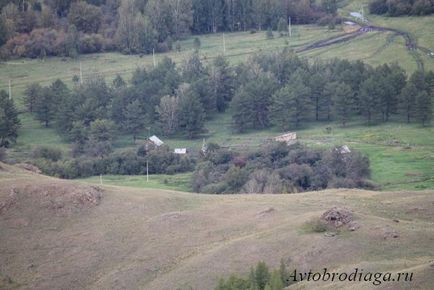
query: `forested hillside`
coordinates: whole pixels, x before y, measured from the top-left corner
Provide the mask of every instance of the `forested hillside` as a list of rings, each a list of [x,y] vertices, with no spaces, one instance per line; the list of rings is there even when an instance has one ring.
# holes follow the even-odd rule
[[[0,32],[1,57],[5,58],[20,57],[70,56],[74,57],[78,54],[106,51],[119,51],[125,53],[149,53],[153,51],[164,52],[180,46],[177,41],[191,34],[214,33],[220,31],[236,31],[276,29],[286,29],[289,16],[294,24],[314,23],[318,21],[328,23],[334,20],[337,8],[335,0],[310,1],[300,0],[276,0],[272,1],[260,0],[223,0],[215,1],[205,0],[90,0],[84,1],[62,0],[1,1]]]

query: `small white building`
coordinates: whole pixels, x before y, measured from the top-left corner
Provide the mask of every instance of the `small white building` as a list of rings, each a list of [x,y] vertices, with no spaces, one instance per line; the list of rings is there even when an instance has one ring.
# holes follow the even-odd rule
[[[345,21],[344,24],[346,25],[353,26],[357,26],[358,24],[354,22],[350,21]]]
[[[347,145],[344,145],[335,149],[337,150],[342,154],[346,154],[351,153],[351,151]]]
[[[175,155],[176,154],[184,155],[187,154],[187,148],[175,148],[174,151]]]
[[[284,142],[288,145],[294,144],[295,143],[297,139],[297,135],[296,132],[287,132],[287,133],[280,135],[274,138],[275,141],[280,142]]]
[[[156,136],[154,135],[149,138],[149,139],[154,145],[158,147],[164,144],[164,142]]]

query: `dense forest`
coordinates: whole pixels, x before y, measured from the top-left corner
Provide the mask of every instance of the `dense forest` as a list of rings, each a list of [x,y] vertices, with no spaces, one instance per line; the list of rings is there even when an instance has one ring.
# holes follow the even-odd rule
[[[292,23],[327,23],[333,20],[336,15],[336,0],[309,1],[303,0],[172,0],[91,0],[84,1],[74,0],[18,0],[4,1],[0,2],[0,38],[1,54],[2,58],[19,57],[69,56],[74,57],[81,53],[88,53],[106,51],[119,51],[125,53],[148,53],[153,51],[164,52],[172,49],[176,41],[184,38],[192,33],[199,34],[223,31],[236,31],[276,29],[280,26],[286,27],[290,16]]]
[[[434,13],[434,0],[373,0],[369,5],[370,13],[374,14],[385,15],[394,17],[398,16],[409,15],[417,16],[428,15]]]

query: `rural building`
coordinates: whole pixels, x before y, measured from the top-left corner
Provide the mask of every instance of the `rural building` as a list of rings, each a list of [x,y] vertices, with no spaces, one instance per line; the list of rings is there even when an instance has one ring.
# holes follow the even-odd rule
[[[296,132],[287,132],[287,133],[280,135],[274,138],[275,141],[280,142],[284,142],[288,145],[294,144],[295,143],[297,139],[297,135]]]
[[[175,155],[176,154],[184,155],[187,154],[187,148],[175,148],[174,151]]]
[[[351,151],[347,145],[342,145],[344,146],[341,146],[335,149],[337,150],[342,154],[346,154],[351,153]]]
[[[156,136],[154,135],[149,138],[149,139],[152,143],[153,144],[158,147],[164,144],[164,142]]]
[[[362,13],[358,12],[350,12],[350,15],[355,18],[364,22],[367,22],[367,20],[363,15]]]

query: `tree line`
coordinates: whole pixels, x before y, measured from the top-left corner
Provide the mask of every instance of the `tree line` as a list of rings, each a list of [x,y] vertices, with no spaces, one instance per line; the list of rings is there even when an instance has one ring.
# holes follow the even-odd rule
[[[35,82],[26,88],[24,102],[28,110],[45,126],[53,126],[62,135],[74,143],[74,154],[90,154],[86,148],[101,148],[92,155],[105,155],[110,152],[112,139],[119,135],[127,133],[132,135],[133,141],[147,129],[164,136],[177,136],[191,139],[206,133],[205,120],[214,118],[217,114],[228,110],[232,116],[232,127],[238,132],[275,126],[283,131],[300,128],[310,122],[321,121],[336,121],[345,126],[354,119],[363,119],[369,124],[394,121],[417,122],[425,126],[430,125],[432,114],[432,99],[434,84],[434,73],[414,72],[410,77],[396,64],[384,65],[374,68],[359,61],[335,60],[310,63],[285,49],[281,52],[259,54],[236,66],[230,66],[226,59],[220,56],[212,60],[209,65],[205,65],[197,52],[186,58],[178,68],[170,58],[165,58],[153,69],[137,69],[128,83],[119,75],[109,84],[101,77],[95,76],[82,81],[75,75],[73,88],[69,88],[59,79],[44,88]],[[90,132],[100,132],[102,136],[96,137]]]
[[[194,138],[205,131],[205,120],[213,117],[216,113],[225,111],[228,107],[234,92],[234,71],[222,56],[215,58],[209,66],[205,67],[200,58],[198,53],[194,53],[183,62],[178,69],[172,60],[165,58],[153,69],[137,69],[128,83],[118,75],[109,85],[103,77],[95,76],[83,81],[76,76],[73,79],[74,85],[70,89],[60,80],[54,81],[51,85],[44,87],[36,83],[30,84],[25,91],[24,103],[28,111],[34,115],[44,126],[56,128],[60,134],[74,143],[74,154],[79,155],[92,153],[86,149],[100,148],[93,156],[102,156],[111,152],[111,143],[116,136],[127,133],[131,134],[134,142],[139,134],[148,130],[161,135]]]
[[[0,1],[0,54],[3,58],[20,57],[70,56],[74,57],[81,53],[87,53],[116,50],[125,53],[149,53],[155,50],[161,52],[170,51],[176,42],[192,33],[199,34],[223,31],[236,31],[276,29],[287,26],[289,16],[295,24],[330,22],[336,15],[337,5],[335,0],[310,1],[300,0],[220,0],[216,1],[206,0],[60,0],[18,0],[4,1]]]
[[[257,263],[256,267],[251,267],[250,271],[247,277],[240,277],[234,274],[230,275],[226,280],[222,278],[219,280],[218,285],[213,289],[218,290],[230,290],[234,289],[243,290],[282,290],[286,287],[294,283],[290,273],[287,269],[282,259],[279,268],[275,269],[270,269],[265,262],[261,261]]]
[[[369,3],[369,7],[370,13],[374,14],[385,15],[393,17],[405,15],[409,15],[418,16],[428,15],[434,13],[434,0],[375,0]]]
[[[432,100],[434,89],[434,72],[415,71],[409,78],[403,69],[397,64],[390,65],[386,64],[374,68],[359,61],[353,62],[335,59],[330,61],[310,63],[287,51],[276,53],[253,56],[248,62],[237,67],[238,85],[230,105],[234,128],[241,133],[250,129],[260,129],[276,126],[282,130],[297,129],[309,122],[316,121],[338,121],[345,127],[352,119],[359,118],[365,119],[367,124],[371,124],[396,120],[404,120],[408,123],[413,122],[418,122],[425,126],[430,125],[432,114]]]

